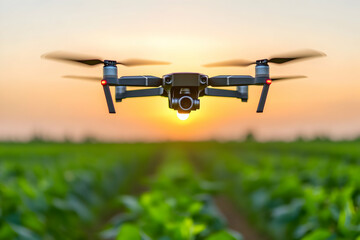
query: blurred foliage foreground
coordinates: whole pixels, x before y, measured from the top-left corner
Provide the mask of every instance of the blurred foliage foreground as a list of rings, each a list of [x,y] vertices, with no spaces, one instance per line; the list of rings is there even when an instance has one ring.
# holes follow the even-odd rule
[[[241,209],[246,212],[249,218],[257,225],[258,229],[266,233],[274,239],[281,240],[297,239],[306,240],[360,240],[360,142],[334,142],[322,141],[302,142],[288,143],[262,143],[250,142],[241,144],[233,143],[218,145],[198,147],[197,153],[204,170],[208,174],[209,178],[223,182],[227,186],[225,191]]]
[[[86,143],[82,144],[60,143],[0,143],[0,239],[26,239],[31,240],[52,239],[183,240],[231,240],[242,239],[241,235],[228,229],[224,219],[211,198],[218,193],[228,196],[241,213],[246,215],[251,223],[268,239],[285,240],[360,240],[360,142],[301,141],[289,143],[276,142],[262,143],[248,141],[240,143],[236,142],[222,143],[211,142],[193,143],[125,144]],[[147,178],[147,190],[137,190]]]
[[[150,146],[87,144],[60,144],[32,143],[30,144],[0,144],[0,239],[8,240],[13,239],[81,239],[92,238],[85,229],[95,223],[106,209],[111,209],[112,205],[111,199],[128,190],[132,181],[141,175],[148,157],[155,150]],[[141,151],[136,150],[140,147]]]

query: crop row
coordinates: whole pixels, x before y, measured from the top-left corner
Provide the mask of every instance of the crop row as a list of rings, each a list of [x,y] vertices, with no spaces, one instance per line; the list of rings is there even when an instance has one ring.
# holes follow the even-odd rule
[[[244,150],[244,144],[233,144],[229,145],[219,145],[198,153],[199,158],[210,179],[221,181],[227,186],[225,191],[249,216],[258,226],[262,230],[266,232],[275,239],[329,240],[333,239],[342,240],[351,240],[360,239],[360,168],[358,155],[359,149],[355,144],[340,144],[338,150],[335,143],[328,143],[328,150],[325,143],[321,143],[322,147],[314,148],[309,144],[298,145],[291,152],[291,144],[281,143],[280,147],[275,144],[261,144],[251,143],[252,147]],[[340,152],[345,149],[352,153],[352,160],[346,157],[349,152]]]
[[[113,218],[106,230],[102,234],[104,239],[131,240],[232,240],[238,240],[242,239],[241,235],[226,228],[226,223],[212,200],[212,195],[218,188],[216,183],[206,182],[195,172],[193,167],[189,162],[187,156],[175,149],[167,151],[166,155],[154,178],[149,183],[150,190],[143,193],[138,197],[130,196],[122,196],[119,200],[119,204],[125,206],[127,210],[123,213]]]
[[[330,142],[260,143],[250,141],[243,143],[192,143],[158,144],[4,144],[0,144],[0,239],[26,239],[30,240],[47,239],[97,239],[97,232],[104,223],[103,217],[117,212],[124,206],[126,210],[114,217],[101,234],[101,239],[178,240],[187,239],[222,240],[241,239],[240,235],[229,230],[213,202],[212,197],[217,192],[227,194],[250,218],[263,231],[276,240],[360,240],[360,149],[357,142],[334,143]],[[149,190],[136,197],[128,195],[146,175],[148,167],[158,167],[154,178],[148,182]],[[158,161],[152,161],[160,148],[165,156],[161,164],[157,166]]]

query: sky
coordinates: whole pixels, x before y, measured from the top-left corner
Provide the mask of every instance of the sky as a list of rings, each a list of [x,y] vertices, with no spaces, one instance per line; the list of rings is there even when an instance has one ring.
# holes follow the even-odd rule
[[[57,139],[71,138],[77,140],[90,136],[105,140],[127,141],[204,140],[214,139],[219,141],[240,139],[251,130],[261,140],[291,140],[301,136],[307,138],[324,135],[337,139],[349,139],[360,135],[360,82],[359,78],[360,34],[360,0],[304,0],[300,1],[282,0],[247,0],[159,0],[105,1],[83,0],[35,0],[31,1],[9,0],[0,0],[0,140],[27,140],[35,134]],[[171,72],[198,72],[212,76],[224,74],[254,75],[254,67],[204,68],[203,64],[237,58],[255,60],[302,49],[313,49],[326,53],[327,57],[269,67],[271,75],[305,75],[309,78],[277,82],[271,85],[264,113],[258,114],[256,110],[261,91],[259,86],[249,87],[249,103],[243,103],[238,99],[206,97],[200,99],[200,109],[191,113],[188,120],[182,122],[177,118],[176,111],[168,108],[167,98],[157,97],[127,99],[115,105],[117,115],[108,115],[101,83],[61,78],[65,75],[102,76],[102,67],[86,67],[42,59],[41,55],[54,51],[66,51],[109,59],[145,58],[173,62],[164,66],[119,67],[119,76],[136,75],[152,75],[160,77]]]

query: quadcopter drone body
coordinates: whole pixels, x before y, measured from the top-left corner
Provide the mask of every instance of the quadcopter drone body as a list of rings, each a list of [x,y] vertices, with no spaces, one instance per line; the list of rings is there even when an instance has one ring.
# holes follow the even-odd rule
[[[222,75],[211,77],[199,73],[183,72],[171,73],[160,77],[144,75],[138,76],[123,76],[118,79],[118,72],[117,65],[134,66],[142,65],[169,64],[165,62],[133,59],[131,60],[120,62],[110,60],[88,59],[65,56],[64,54],[52,54],[44,56],[51,59],[71,61],[92,66],[99,64],[103,64],[103,78],[92,77],[64,76],[68,78],[74,78],[96,80],[100,81],[104,91],[109,113],[115,113],[115,109],[110,89],[110,85],[115,87],[115,101],[120,103],[123,99],[136,97],[159,96],[167,97],[169,102],[169,108],[176,110],[180,113],[187,114],[200,108],[200,102],[199,98],[205,96],[230,97],[241,99],[243,103],[248,101],[248,87],[251,85],[262,85],[263,87],[257,110],[258,113],[263,112],[270,85],[273,81],[280,80],[298,78],[302,78],[305,76],[299,76],[277,77],[270,78],[268,63],[274,63],[279,64],[300,59],[313,57],[324,56],[321,52],[308,51],[301,54],[258,60],[254,62],[239,60],[235,60],[204,65],[208,67],[229,66],[248,66],[255,63],[255,77],[248,75]],[[126,86],[135,87],[147,87],[144,89],[127,91]],[[228,90],[216,88],[217,87],[228,87],[231,86],[236,86],[236,90]]]
[[[200,108],[200,97],[205,96],[232,97],[241,99],[244,103],[248,101],[248,85],[264,85],[261,100],[259,103],[258,112],[262,112],[263,110],[268,90],[272,80],[269,79],[268,68],[258,68],[256,77],[241,75],[224,75],[212,77],[203,74],[197,73],[181,72],[177,73],[165,74],[162,78],[153,76],[124,76],[117,79],[117,71],[116,66],[104,66],[104,76],[102,82],[109,110],[109,113],[115,113],[114,105],[110,91],[109,86],[115,86],[115,98],[116,102],[121,102],[124,98],[155,96],[163,96],[168,98],[169,104],[169,108],[176,110],[180,113],[189,113]],[[149,89],[144,89],[127,91],[126,86],[139,87],[153,87]],[[238,90],[228,90],[213,88],[210,87],[223,87],[226,86],[236,86]]]

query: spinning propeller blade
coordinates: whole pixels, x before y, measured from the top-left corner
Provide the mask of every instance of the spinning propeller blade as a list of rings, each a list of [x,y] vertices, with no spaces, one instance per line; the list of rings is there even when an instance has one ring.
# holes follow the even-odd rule
[[[323,53],[318,51],[307,49],[309,50],[304,50],[291,53],[283,54],[279,56],[275,56],[268,59],[265,59],[261,60],[270,63],[281,64],[286,63],[291,61],[304,59],[316,57],[326,56],[327,55]],[[206,67],[226,67],[224,66],[232,67],[237,66],[241,67],[245,67],[254,64],[256,64],[256,61],[252,61],[237,59],[233,60],[232,60],[214,63],[203,65]]]
[[[90,57],[82,55],[80,55],[57,51],[58,52],[54,52],[42,55],[43,58],[54,60],[66,61],[83,64],[90,66],[94,66],[100,64],[104,63],[103,62],[102,60],[95,57]]]
[[[110,114],[111,113],[115,113],[115,109],[112,98],[110,88],[106,80],[101,80],[103,79],[98,77],[80,76],[71,75],[62,76],[65,78],[69,78],[85,80],[97,81],[100,82],[103,87],[104,92],[108,108]]]
[[[296,60],[304,59],[309,58],[311,58],[325,56],[327,55],[323,53],[318,51],[307,49],[308,50],[304,50],[286,54],[283,54],[279,56],[271,57],[272,58],[268,59],[268,62],[279,64],[281,64]]]
[[[62,77],[64,78],[79,79],[83,80],[87,80],[100,81],[103,79],[98,77],[84,76],[80,76],[70,75],[66,75]]]
[[[224,61],[220,62],[212,63],[204,65],[202,66],[207,67],[234,67],[239,66],[243,67],[251,65],[257,63],[255,62],[249,61],[247,60],[235,59],[233,60]]]
[[[273,82],[271,81],[282,80],[292,79],[301,78],[306,78],[306,76],[299,75],[297,76],[288,76],[278,77],[274,77],[266,81],[266,82],[263,86],[262,92],[261,95],[258,106],[257,111],[258,113],[262,113],[264,108],[265,104],[269,89],[270,85]]]
[[[121,65],[130,67],[133,66],[150,65],[166,65],[170,64],[169,62],[157,61],[153,60],[137,59],[129,59],[121,62],[117,62],[117,64],[121,64]]]
[[[273,81],[282,80],[294,79],[303,78],[307,78],[307,76],[299,75],[295,76],[287,76],[275,77],[271,77],[272,82]]]
[[[42,55],[43,58],[54,60],[65,61],[82,64],[89,66],[94,66],[100,64],[104,64],[104,60],[101,60],[100,58],[81,55],[63,52],[53,52],[46,54]],[[165,65],[170,64],[169,62],[141,59],[130,59],[119,62],[115,63],[121,65],[130,67],[131,66],[153,65]]]

